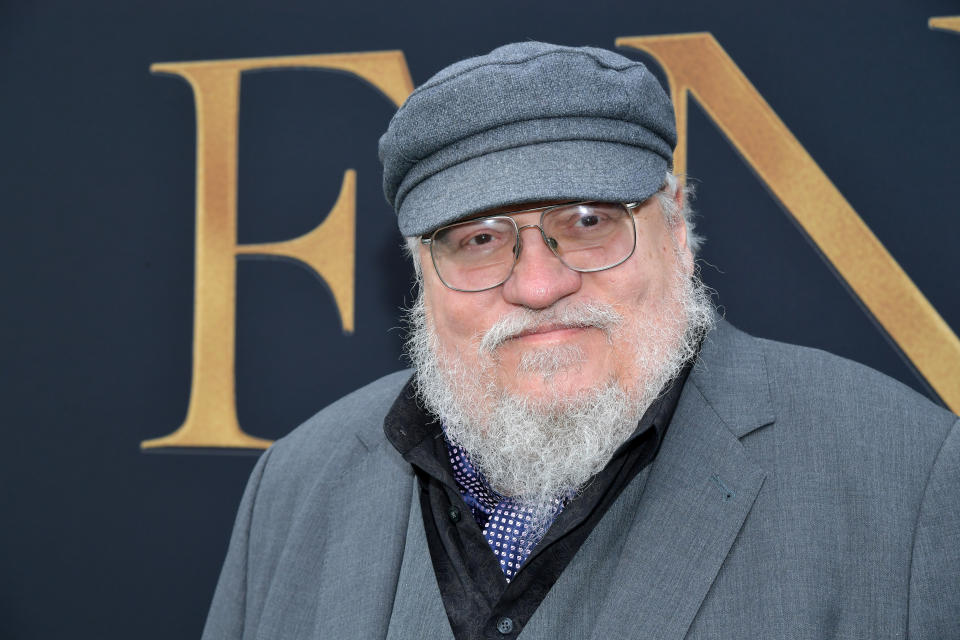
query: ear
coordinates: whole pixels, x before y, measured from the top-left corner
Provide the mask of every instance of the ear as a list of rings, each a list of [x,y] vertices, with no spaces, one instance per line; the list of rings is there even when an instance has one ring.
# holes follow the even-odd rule
[[[687,229],[680,213],[683,209],[684,202],[685,198],[682,186],[678,185],[675,193],[673,196],[674,204],[676,208],[678,220],[672,226],[671,233],[673,233],[677,246],[681,249],[688,250],[687,241]]]
[[[418,241],[416,250],[420,259],[421,276],[420,281],[428,318],[431,316],[431,310],[433,303],[437,296],[447,291],[445,286],[441,282],[434,266],[429,246]]]
[[[683,257],[684,266],[689,274],[693,274],[693,257],[687,242],[687,227],[680,213],[683,209],[685,199],[683,187],[678,185],[673,198],[676,209],[678,220],[675,221],[670,230],[678,251]]]

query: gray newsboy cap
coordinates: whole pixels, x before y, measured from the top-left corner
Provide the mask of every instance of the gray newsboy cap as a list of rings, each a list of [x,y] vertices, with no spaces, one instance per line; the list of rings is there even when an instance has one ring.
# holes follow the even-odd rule
[[[469,215],[505,205],[548,200],[595,200],[629,202],[646,200],[662,186],[665,173],[671,165],[676,136],[672,104],[655,77],[641,63],[603,49],[587,47],[573,48],[534,41],[505,45],[484,56],[467,59],[443,69],[414,91],[396,113],[379,143],[385,196],[398,213],[400,232],[405,236],[421,235]]]

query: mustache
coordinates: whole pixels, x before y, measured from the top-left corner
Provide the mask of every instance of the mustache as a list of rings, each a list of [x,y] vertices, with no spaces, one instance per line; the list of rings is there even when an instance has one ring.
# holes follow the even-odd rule
[[[498,348],[508,341],[526,334],[544,330],[551,330],[565,328],[598,328],[606,333],[608,340],[611,340],[613,330],[622,326],[625,319],[611,304],[600,302],[577,302],[557,307],[551,307],[543,310],[519,309],[502,316],[483,334],[479,347],[480,354],[491,354]]]

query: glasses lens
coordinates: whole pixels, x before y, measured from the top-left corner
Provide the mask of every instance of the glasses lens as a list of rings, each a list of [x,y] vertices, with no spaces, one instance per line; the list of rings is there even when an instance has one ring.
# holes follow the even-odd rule
[[[509,217],[492,217],[453,225],[439,229],[432,235],[431,252],[438,275],[447,286],[466,291],[478,291],[496,286],[506,280],[510,273],[514,262],[514,250],[518,229]]]
[[[583,203],[551,209],[543,218],[543,229],[548,238],[553,238],[551,244],[554,251],[568,267],[580,271],[592,271],[605,269],[619,264],[631,255],[635,247],[636,238],[633,217],[625,205],[616,203]]]

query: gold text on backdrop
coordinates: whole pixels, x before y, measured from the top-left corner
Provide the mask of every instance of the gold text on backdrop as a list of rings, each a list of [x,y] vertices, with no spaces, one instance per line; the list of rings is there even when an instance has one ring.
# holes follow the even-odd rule
[[[943,17],[933,17],[929,19],[928,26],[932,29],[946,31],[950,31],[960,33],[960,16],[945,16]]]
[[[928,301],[710,33],[693,33],[662,36],[617,38],[616,45],[636,48],[653,56],[662,67],[668,79],[678,121],[678,144],[674,157],[675,171],[685,174],[687,157],[687,96],[692,95],[725,136],[807,234],[941,399],[954,411],[960,411],[960,340]]]
[[[339,197],[325,220],[310,232],[285,242],[237,245],[237,151],[239,98],[241,75],[244,71],[287,68],[314,68],[344,71],[366,80],[398,105],[412,92],[412,82],[402,51],[377,52],[297,56],[194,62],[163,63],[150,66],[153,72],[177,75],[187,80],[193,89],[197,126],[195,298],[191,392],[186,419],[182,426],[169,435],[140,443],[143,449],[174,447],[201,448],[265,448],[271,441],[250,436],[241,429],[236,412],[235,383],[236,255],[277,256],[297,260],[313,269],[330,287],[345,333],[354,331],[356,172],[350,169],[345,172]]]
[[[192,383],[185,423],[170,435],[142,442],[143,449],[163,447],[202,448],[265,448],[270,441],[245,434],[238,423],[235,400],[235,276],[237,255],[272,255],[296,259],[313,268],[331,288],[345,332],[353,331],[356,172],[346,170],[338,200],[324,222],[304,236],[280,243],[236,245],[237,133],[240,73],[254,69],[319,68],[347,71],[368,81],[399,106],[414,87],[401,51],[154,64],[152,71],[184,77],[193,88],[197,122],[196,270]],[[685,173],[687,161],[687,96],[691,94],[817,246],[937,394],[954,411],[960,410],[960,341],[710,33],[618,38],[615,44],[645,51],[656,59],[667,75],[677,115],[678,144],[674,159],[676,172]],[[931,18],[930,28],[960,32],[960,17]]]

